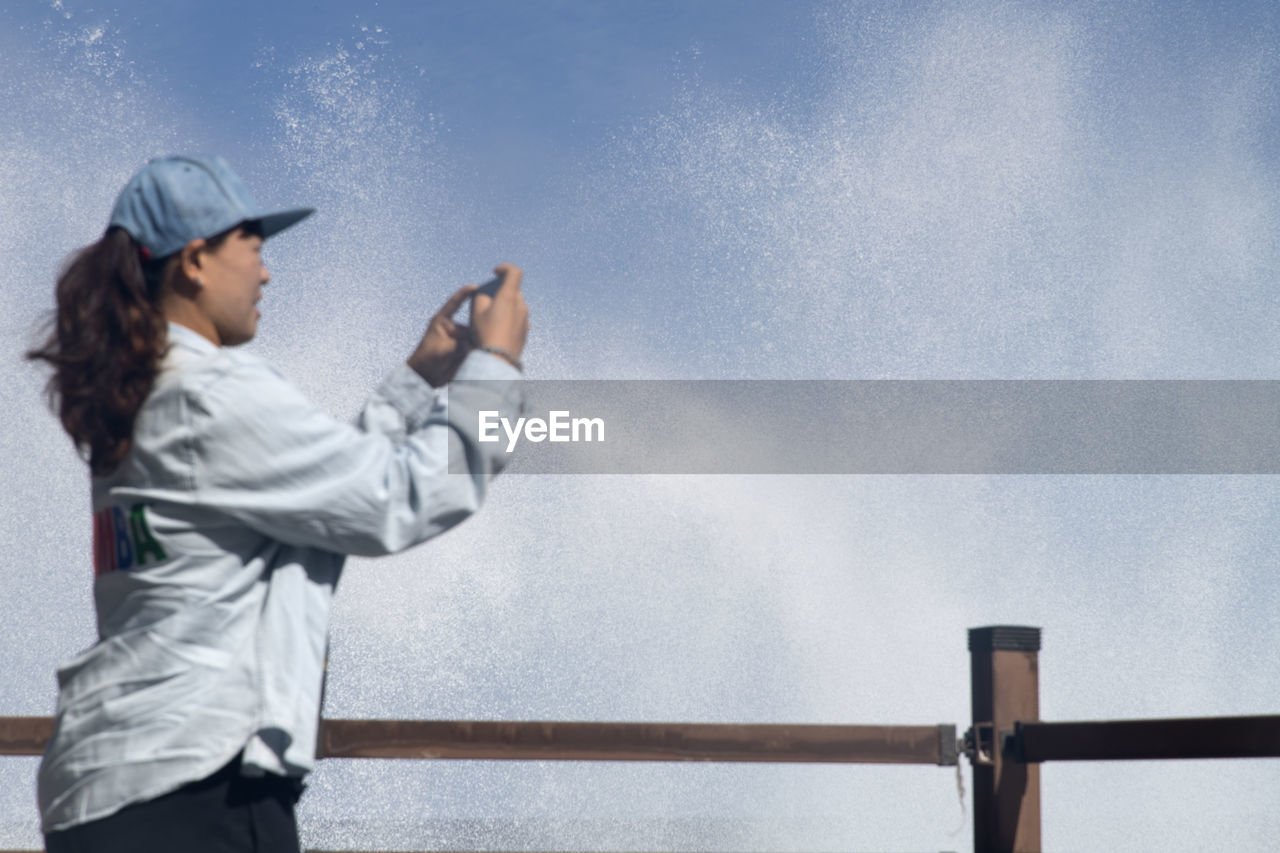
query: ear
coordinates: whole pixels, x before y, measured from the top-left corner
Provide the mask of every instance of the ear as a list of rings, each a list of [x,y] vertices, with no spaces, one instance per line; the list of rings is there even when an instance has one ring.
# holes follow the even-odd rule
[[[202,262],[202,253],[207,244],[205,239],[196,239],[187,243],[179,252],[179,265],[184,277],[189,281],[198,285],[202,284],[201,280]]]

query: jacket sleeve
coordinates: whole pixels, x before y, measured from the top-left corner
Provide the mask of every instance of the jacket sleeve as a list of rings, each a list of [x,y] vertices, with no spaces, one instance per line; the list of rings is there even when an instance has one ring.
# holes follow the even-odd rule
[[[339,422],[310,403],[295,387],[264,362],[248,361],[188,395],[191,448],[191,501],[223,513],[268,536],[286,543],[357,555],[379,555],[400,551],[449,529],[475,511],[483,500],[489,480],[503,469],[507,456],[500,443],[478,441],[478,412],[492,409],[514,418],[521,405],[519,372],[490,354],[475,352],[467,357],[453,383],[439,396],[406,365],[396,370],[380,386],[353,425]]]

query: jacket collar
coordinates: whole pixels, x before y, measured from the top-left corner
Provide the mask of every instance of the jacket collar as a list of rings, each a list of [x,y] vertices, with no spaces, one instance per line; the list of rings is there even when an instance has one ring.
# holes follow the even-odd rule
[[[212,342],[194,331],[178,323],[172,321],[168,322],[168,337],[171,344],[202,353],[208,354],[217,353],[220,348]]]

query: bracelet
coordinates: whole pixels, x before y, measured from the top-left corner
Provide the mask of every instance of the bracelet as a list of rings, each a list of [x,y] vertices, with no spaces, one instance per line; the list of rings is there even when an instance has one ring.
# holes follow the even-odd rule
[[[481,351],[490,353],[502,358],[508,362],[518,370],[523,372],[523,365],[519,358],[512,352],[504,348],[491,345],[477,347]]]

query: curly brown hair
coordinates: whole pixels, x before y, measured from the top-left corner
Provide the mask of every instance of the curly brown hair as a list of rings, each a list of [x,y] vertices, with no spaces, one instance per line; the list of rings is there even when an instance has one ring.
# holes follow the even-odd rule
[[[151,390],[167,345],[167,324],[159,303],[166,261],[153,261],[144,265],[138,243],[123,229],[110,227],[101,239],[73,254],[56,281],[56,307],[45,344],[26,353],[26,359],[46,361],[55,369],[46,386],[51,404],[95,476],[112,473],[130,450],[136,413]]]

